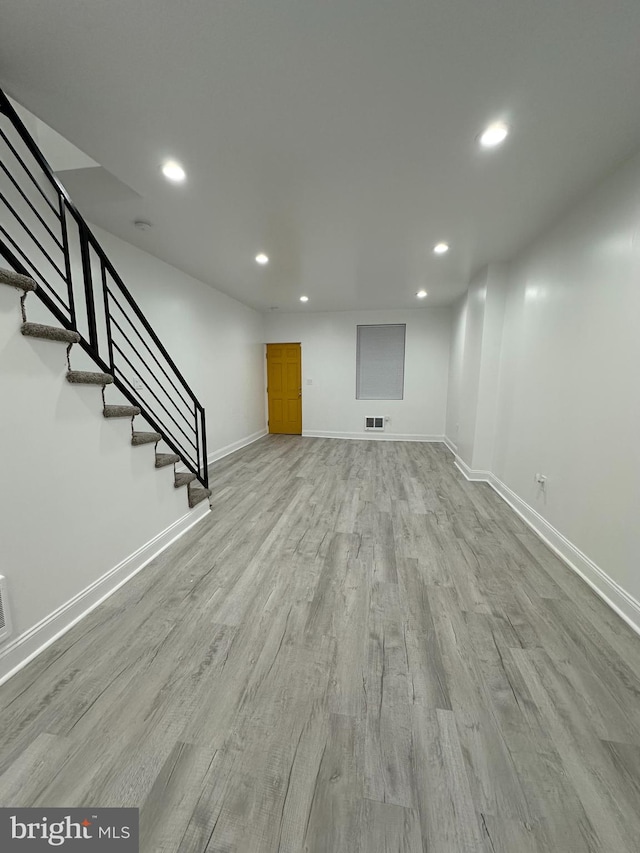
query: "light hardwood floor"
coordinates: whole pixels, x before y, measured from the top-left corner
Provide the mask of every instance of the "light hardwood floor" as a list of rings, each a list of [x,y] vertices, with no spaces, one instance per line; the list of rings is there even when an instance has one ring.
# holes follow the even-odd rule
[[[0,690],[0,806],[140,806],[143,853],[383,853],[535,853],[629,853],[640,850],[640,639],[543,545],[487,485],[466,483],[442,444],[345,441],[271,436],[212,466],[213,513]]]

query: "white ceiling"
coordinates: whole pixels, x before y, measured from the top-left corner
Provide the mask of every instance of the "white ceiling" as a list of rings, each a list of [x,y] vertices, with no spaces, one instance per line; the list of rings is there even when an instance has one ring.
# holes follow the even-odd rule
[[[464,290],[470,274],[489,261],[507,259],[529,242],[582,192],[640,146],[640,51],[640,1],[631,0],[194,0],[179,3],[174,0],[3,0],[0,36],[0,85],[132,190],[101,200],[78,172],[74,183],[88,219],[254,307],[304,311],[416,306],[415,292],[424,286],[428,305],[449,302]],[[513,131],[500,151],[480,151],[474,138],[489,120],[506,118]],[[160,162],[169,155],[181,161],[189,174],[184,186],[169,185],[159,173]],[[448,256],[433,257],[430,247],[442,239],[452,244]],[[155,227],[146,234],[133,228],[134,218],[149,219]],[[272,258],[268,267],[258,267],[252,259],[262,249]],[[304,307],[297,300],[302,292],[311,299]]]

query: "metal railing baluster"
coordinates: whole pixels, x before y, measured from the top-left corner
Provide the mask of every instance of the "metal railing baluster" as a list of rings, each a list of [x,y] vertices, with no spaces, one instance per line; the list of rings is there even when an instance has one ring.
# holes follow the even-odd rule
[[[109,371],[114,377],[114,384],[131,404],[139,407],[143,416],[204,486],[208,486],[205,411],[133,297],[8,100],[4,92],[0,89],[0,113],[11,125],[0,129],[0,166],[38,224],[34,226],[34,219],[26,220],[4,195],[0,193],[0,210],[3,205],[17,223],[12,232],[0,224],[0,254],[17,272],[34,277],[39,285],[35,294],[64,327],[78,331],[78,289],[82,293],[86,310],[87,338],[80,332],[80,345],[103,371]],[[117,329],[147,376],[153,377],[166,399],[166,406],[112,336]],[[34,233],[34,227],[43,229],[53,240],[62,255],[63,269],[59,267]],[[72,240],[79,250],[82,284],[76,281],[69,228],[72,221],[78,228],[78,240]],[[55,214],[58,225],[50,226],[37,208],[33,194],[34,188]],[[67,304],[60,291],[39,268],[45,260],[63,282]],[[140,345],[134,343],[120,325],[123,319],[131,326]],[[13,175],[2,152],[2,145],[18,165]],[[99,287],[102,291],[103,318],[96,313],[96,298]],[[141,384],[149,394],[137,395],[133,380]],[[25,233],[36,248],[27,251],[23,243]],[[106,341],[107,353],[101,353],[101,339]],[[48,194],[57,199],[57,211]],[[175,416],[168,410],[167,405],[175,408]],[[186,424],[187,429],[181,426],[176,417]],[[23,172],[28,180],[21,184]]]

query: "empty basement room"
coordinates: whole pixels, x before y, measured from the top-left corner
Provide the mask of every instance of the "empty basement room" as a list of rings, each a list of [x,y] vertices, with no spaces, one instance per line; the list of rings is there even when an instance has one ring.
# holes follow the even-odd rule
[[[3,0],[0,34],[0,619],[0,852],[56,848],[139,853],[637,853],[640,846],[640,120],[639,4],[633,0],[424,0],[169,2]]]

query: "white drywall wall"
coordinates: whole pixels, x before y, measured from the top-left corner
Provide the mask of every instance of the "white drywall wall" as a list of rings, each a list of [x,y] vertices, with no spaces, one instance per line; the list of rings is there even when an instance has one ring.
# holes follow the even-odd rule
[[[72,386],[65,381],[66,363],[65,346],[22,337],[18,290],[0,285],[0,437],[5,454],[0,495],[0,573],[7,577],[14,631],[12,637],[0,645],[0,678],[20,662],[22,652],[30,654],[98,598],[97,592],[55,618],[50,617],[140,549],[160,537],[140,558],[140,562],[203,513],[206,504],[189,513],[185,489],[173,489],[173,467],[155,470],[153,445],[131,448],[129,420],[104,420],[100,387]],[[209,454],[217,457],[265,431],[262,315],[98,229],[93,230],[167,348],[207,410]],[[52,318],[33,294],[27,300],[29,320],[51,323]],[[86,355],[76,346],[72,354],[73,368],[96,369]],[[107,402],[124,402],[115,390],[107,388]],[[99,593],[108,592],[109,583],[101,582]],[[136,568],[135,559],[127,565],[127,572]],[[146,429],[139,418],[135,427]],[[20,637],[25,643],[13,648]]]
[[[450,352],[446,417],[446,436],[456,449],[459,438],[461,399],[461,386],[464,357],[467,307],[467,298],[466,294],[456,301],[452,307],[451,319]]]
[[[469,286],[466,301],[464,332],[464,354],[459,386],[460,390],[458,413],[459,428],[456,442],[459,455],[470,464],[472,458],[475,438],[483,339],[483,335],[488,269],[484,268],[472,281]]]
[[[507,282],[505,266],[492,265],[487,268],[484,292],[484,304],[482,334],[482,344],[477,394],[477,405],[471,467],[478,470],[490,470],[492,464],[496,429],[497,405],[499,386],[501,350]]]
[[[0,443],[3,453],[0,495],[0,574],[7,576],[15,639],[91,584],[188,512],[185,490],[173,489],[173,468],[154,469],[154,446],[131,447],[129,420],[104,420],[100,387],[74,386],[66,382],[66,358],[65,345],[22,337],[18,290],[0,285],[0,397],[2,404]]]
[[[452,315],[449,380],[447,407],[447,436],[461,458],[472,468],[478,470],[490,470],[492,464],[496,426],[502,334],[507,283],[506,268],[502,265],[491,265],[483,269],[472,281],[465,296],[454,305]]]
[[[633,622],[640,624],[640,573],[638,562],[640,547],[640,384],[638,380],[640,361],[640,155],[602,182],[556,225],[507,267],[488,267],[471,283],[466,297],[454,306],[449,387],[447,433],[463,462],[474,472],[488,471],[511,491],[509,499]],[[547,476],[545,491],[534,481],[537,473]]]
[[[564,220],[512,264],[506,304],[501,359],[500,397],[493,468],[495,474],[589,557],[630,594],[640,601],[640,380],[640,157],[636,157],[595,189]],[[537,471],[548,476],[546,494],[542,493],[533,480]]]
[[[270,314],[265,318],[267,342],[300,342],[302,347],[303,391],[303,432],[364,437],[376,436],[363,430],[364,416],[389,416],[385,435],[403,437],[444,436],[449,352],[450,312],[448,308],[425,308],[406,311],[361,311],[357,312]],[[372,401],[356,400],[356,325],[361,324],[383,324],[406,323],[405,378],[404,399],[399,401]]]
[[[99,228],[93,228],[94,233],[178,367],[206,410],[208,451],[212,455],[265,429],[264,384],[264,326],[261,314],[127,243]]]

